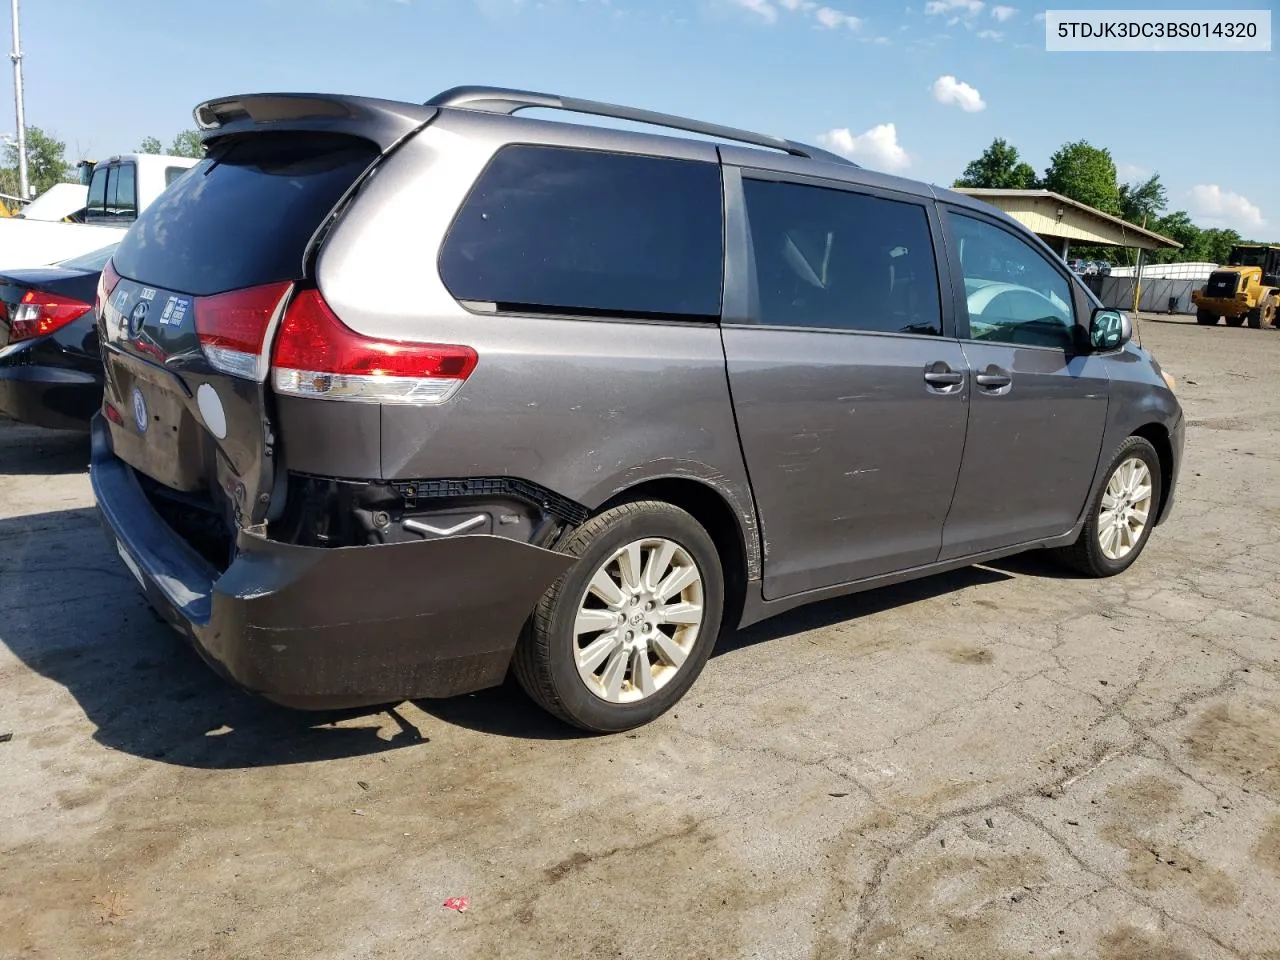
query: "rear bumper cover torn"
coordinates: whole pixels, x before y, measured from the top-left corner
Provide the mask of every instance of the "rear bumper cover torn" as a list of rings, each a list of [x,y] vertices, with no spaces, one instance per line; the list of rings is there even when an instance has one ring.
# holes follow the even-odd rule
[[[377,705],[420,697],[444,697],[490,687],[502,682],[522,626],[546,589],[575,562],[573,557],[497,536],[475,535],[371,546],[324,548],[285,544],[238,531],[234,562],[220,575],[158,516],[129,466],[113,454],[107,429],[99,416],[92,430],[91,481],[106,531],[157,612],[191,640],[206,662],[238,686],[278,703],[305,710]]]

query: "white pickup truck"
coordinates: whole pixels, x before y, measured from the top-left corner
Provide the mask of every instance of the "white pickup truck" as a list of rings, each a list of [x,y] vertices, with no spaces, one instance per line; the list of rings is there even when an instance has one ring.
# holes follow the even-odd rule
[[[41,220],[23,217],[0,218],[0,271],[48,265],[110,246],[122,238],[141,210],[146,208],[172,183],[199,161],[192,159],[166,155],[125,154],[95,164],[89,183],[83,223]]]

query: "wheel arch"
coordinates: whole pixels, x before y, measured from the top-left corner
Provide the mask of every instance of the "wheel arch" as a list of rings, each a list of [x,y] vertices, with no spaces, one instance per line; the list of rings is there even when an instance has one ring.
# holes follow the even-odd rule
[[[1150,422],[1135,429],[1131,435],[1141,437],[1151,443],[1157,453],[1161,474],[1161,486],[1160,499],[1157,509],[1156,525],[1164,520],[1167,506],[1170,501],[1171,489],[1174,467],[1174,455],[1172,442],[1168,429],[1160,422]]]

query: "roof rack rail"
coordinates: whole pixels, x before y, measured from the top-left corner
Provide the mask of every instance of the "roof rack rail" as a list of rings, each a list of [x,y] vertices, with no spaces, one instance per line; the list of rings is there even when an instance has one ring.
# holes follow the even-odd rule
[[[844,157],[823,149],[777,137],[658,112],[588,100],[522,90],[482,86],[458,86],[445,91],[426,101],[426,106],[468,109],[510,115],[521,110],[535,108],[554,109],[652,125],[778,150],[794,156],[857,166]]]

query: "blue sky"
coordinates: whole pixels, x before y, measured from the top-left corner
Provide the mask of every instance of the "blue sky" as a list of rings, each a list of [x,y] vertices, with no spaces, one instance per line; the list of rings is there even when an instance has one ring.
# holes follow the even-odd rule
[[[1234,226],[1247,236],[1280,240],[1280,124],[1274,112],[1280,65],[1273,53],[1046,53],[1040,3],[916,0],[906,5],[867,0],[221,0],[22,0],[28,122],[56,132],[74,159],[128,151],[149,134],[165,140],[190,124],[191,107],[209,97],[260,90],[323,90],[419,101],[460,82],[511,85],[680,113],[837,147],[867,166],[946,185],[997,135],[1012,141],[1039,172],[1060,143],[1081,138],[1111,150],[1124,180],[1158,170],[1170,192],[1171,207],[1187,209],[1202,226]],[[1210,2],[1130,2],[1128,8],[1204,8]],[[1278,28],[1277,0],[1231,0],[1234,8],[1269,9]],[[1054,7],[1120,7],[1074,0]],[[1250,121],[1250,103],[1266,107]],[[1240,141],[1222,147],[1228,130]]]

